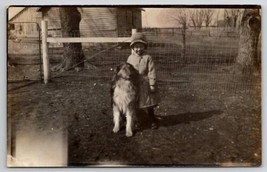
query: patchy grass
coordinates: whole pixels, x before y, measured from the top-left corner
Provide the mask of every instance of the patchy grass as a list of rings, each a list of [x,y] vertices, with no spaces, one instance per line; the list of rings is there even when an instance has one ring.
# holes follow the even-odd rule
[[[142,130],[136,132],[132,138],[126,138],[124,128],[117,134],[112,133],[113,124],[112,119],[112,110],[110,106],[109,85],[111,71],[85,70],[79,73],[69,72],[60,74],[61,77],[54,78],[48,85],[38,82],[24,86],[30,81],[8,83],[8,89],[13,89],[8,94],[8,112],[9,118],[19,131],[25,132],[34,128],[39,132],[50,134],[63,131],[68,133],[68,164],[85,166],[98,164],[143,165],[208,166],[257,166],[261,164],[261,105],[260,82],[253,80],[248,81],[245,77],[230,75],[223,77],[217,73],[181,73],[177,72],[175,76],[168,76],[182,82],[169,82],[159,81],[159,90],[161,97],[161,102],[156,109],[156,114],[159,120],[160,129],[151,130],[148,125],[144,125]],[[143,120],[149,120],[144,116]],[[225,82],[226,77],[229,82]]]

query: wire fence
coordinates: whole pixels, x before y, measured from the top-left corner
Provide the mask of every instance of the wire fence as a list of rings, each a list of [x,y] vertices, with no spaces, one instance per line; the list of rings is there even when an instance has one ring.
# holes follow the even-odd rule
[[[142,28],[137,30],[146,34],[148,45],[147,53],[151,55],[155,63],[157,72],[157,78],[160,83],[164,83],[173,84],[182,88],[188,88],[188,86],[199,87],[197,88],[209,86],[213,87],[222,86],[226,89],[249,89],[260,88],[261,79],[259,75],[238,75],[233,72],[236,64],[236,58],[238,54],[239,42],[239,31],[233,28],[209,27],[205,28],[189,28],[184,32],[179,28]],[[82,43],[82,52],[73,52],[77,54],[83,53],[87,59],[85,69],[89,69],[90,76],[95,75],[109,78],[113,73],[110,71],[120,63],[126,61],[131,52],[129,47],[129,43]],[[55,66],[61,62],[63,58],[63,43],[49,43],[48,50],[51,66]],[[50,28],[47,34],[51,37],[62,37],[59,30]],[[74,37],[78,36],[85,37],[85,35],[74,31],[70,37]],[[131,33],[125,32],[124,34],[120,33],[120,37],[129,37]],[[31,48],[35,47],[30,45]]]

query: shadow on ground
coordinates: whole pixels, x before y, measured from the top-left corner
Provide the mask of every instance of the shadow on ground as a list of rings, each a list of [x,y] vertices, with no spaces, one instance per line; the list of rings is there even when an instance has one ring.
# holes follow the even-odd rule
[[[176,115],[160,116],[156,116],[158,122],[158,126],[161,127],[165,127],[174,126],[180,124],[187,124],[194,121],[198,121],[203,120],[207,118],[209,118],[215,115],[219,115],[223,113],[223,111],[219,110],[210,110],[212,111],[200,112],[189,112]],[[141,130],[145,130],[151,128],[151,120],[147,117],[143,117],[140,122],[142,126]]]
[[[213,111],[200,112],[196,112],[194,113],[190,112],[176,115],[162,116],[160,122],[159,120],[159,125],[164,127],[171,126],[183,123],[189,123],[193,121],[199,121],[204,119],[209,118],[215,115],[218,115],[222,113],[222,111],[218,110],[211,110]]]

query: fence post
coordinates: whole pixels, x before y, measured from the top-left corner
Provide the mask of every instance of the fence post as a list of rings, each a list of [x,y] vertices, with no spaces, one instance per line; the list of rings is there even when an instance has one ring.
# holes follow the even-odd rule
[[[42,51],[43,49],[42,54],[43,63],[44,77],[44,83],[47,84],[49,80],[49,60],[48,55],[47,38],[48,32],[47,21],[42,20],[41,22],[42,34]]]
[[[137,29],[132,29],[132,35],[137,32]]]

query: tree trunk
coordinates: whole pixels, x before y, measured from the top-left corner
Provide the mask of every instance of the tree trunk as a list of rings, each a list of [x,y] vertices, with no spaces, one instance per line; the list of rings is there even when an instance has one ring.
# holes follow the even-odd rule
[[[188,61],[186,57],[186,25],[184,25],[182,29],[182,41],[183,39],[182,44],[182,51],[181,56],[183,60],[184,63],[186,64]]]
[[[63,43],[64,51],[62,63],[55,67],[54,66],[54,70],[70,70],[74,68],[75,70],[80,71],[84,66],[84,61],[85,57],[83,52],[82,49],[82,44],[80,43]],[[61,24],[62,36],[65,37],[80,37],[80,33],[79,24],[81,20],[81,15],[79,11],[78,11],[76,7],[60,7],[59,10]]]
[[[240,31],[239,50],[238,55],[236,60],[237,64],[237,68],[239,72],[244,73],[255,71],[255,70],[259,71],[260,69],[260,59],[258,59],[257,52],[259,35],[261,30],[261,20],[258,9],[246,9],[243,14],[243,16],[241,22]]]

